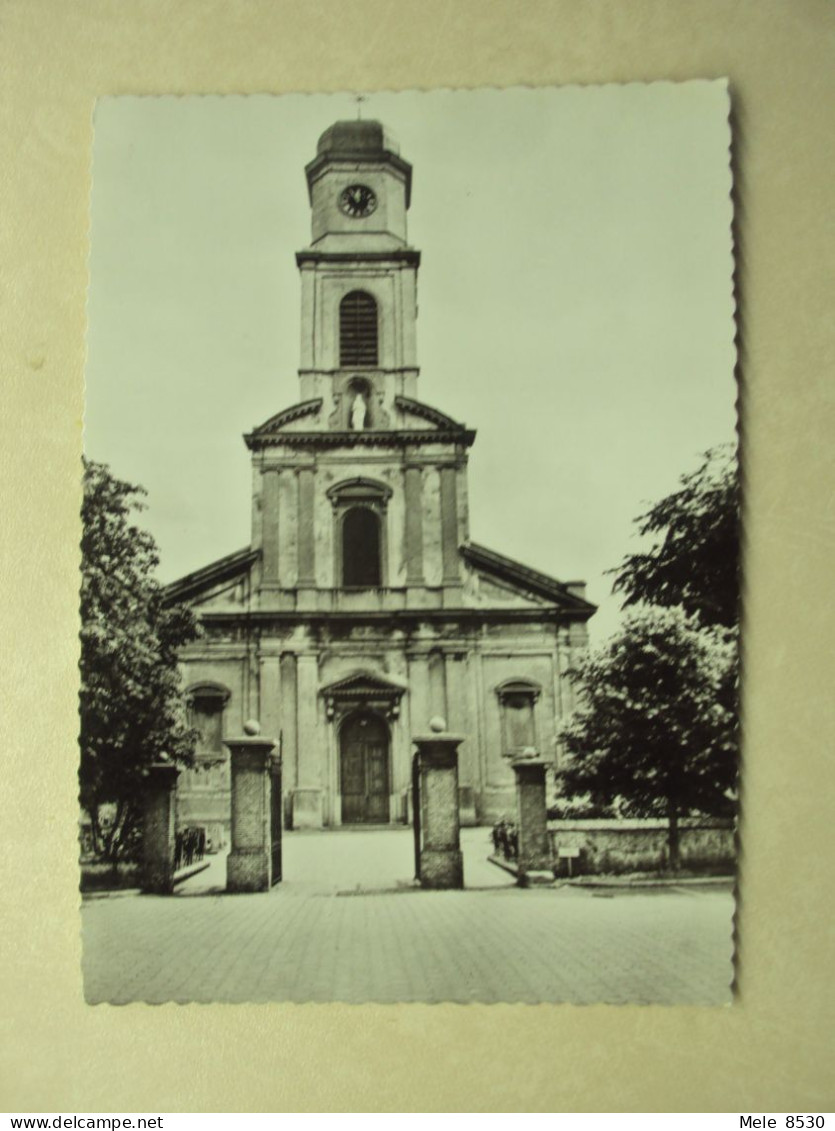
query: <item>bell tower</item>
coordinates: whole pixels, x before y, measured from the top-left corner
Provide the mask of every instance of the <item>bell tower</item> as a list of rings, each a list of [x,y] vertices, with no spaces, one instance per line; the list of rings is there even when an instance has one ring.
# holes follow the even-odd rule
[[[323,416],[321,426],[337,431],[391,428],[394,401],[397,396],[415,397],[418,370],[416,356],[417,274],[421,254],[407,245],[407,215],[411,193],[412,166],[400,157],[398,145],[378,121],[338,121],[319,137],[316,157],[305,167],[313,223],[311,245],[296,256],[301,276],[301,399],[306,401],[321,397],[333,410]]]
[[[459,549],[468,539],[466,463],[475,432],[416,398],[416,292],[420,253],[407,243],[407,216],[411,195],[412,169],[380,121],[338,121],[320,135],[316,155],[305,168],[311,211],[311,244],[295,255],[301,278],[301,332],[300,401],[270,418],[245,438],[253,454],[253,546],[260,554],[253,571],[254,593],[261,609],[383,612],[408,607],[459,607],[465,571]]]

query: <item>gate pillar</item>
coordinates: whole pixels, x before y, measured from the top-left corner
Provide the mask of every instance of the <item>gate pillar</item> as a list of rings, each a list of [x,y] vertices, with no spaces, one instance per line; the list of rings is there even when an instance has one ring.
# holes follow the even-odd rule
[[[276,746],[275,740],[260,737],[260,725],[253,720],[244,725],[245,736],[225,741],[231,756],[231,848],[227,861],[227,878],[226,891],[231,892],[252,892],[269,890],[273,879],[271,832],[273,824],[272,797],[272,753]]]
[[[521,887],[527,884],[528,873],[551,872],[551,857],[547,827],[546,785],[545,780],[546,762],[538,757],[523,756],[513,760],[511,764],[516,776],[518,843],[518,881]]]
[[[270,758],[270,788],[271,792],[270,805],[271,868],[270,885],[274,886],[282,880],[282,839],[283,817],[282,768],[282,754],[280,749],[275,749]]]
[[[175,845],[175,792],[179,771],[175,764],[169,761],[154,763],[149,767],[145,781],[142,802],[142,887],[144,891],[159,894],[171,894],[173,888]]]
[[[437,718],[430,723],[434,733],[429,736],[414,737],[416,752],[413,765],[415,838],[416,878],[423,887],[436,889],[463,888],[463,863],[461,854],[458,794],[458,748],[464,737],[441,733],[445,724]]]

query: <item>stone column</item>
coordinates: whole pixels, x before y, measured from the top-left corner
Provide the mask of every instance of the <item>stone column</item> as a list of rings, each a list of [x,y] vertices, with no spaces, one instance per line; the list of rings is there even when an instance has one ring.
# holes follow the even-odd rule
[[[159,762],[151,765],[144,783],[142,841],[142,887],[144,891],[159,894],[170,894],[173,890],[175,839],[175,790],[180,770],[171,762]]]
[[[527,886],[529,873],[542,873],[542,879],[553,880],[550,848],[547,829],[546,785],[545,780],[546,762],[538,757],[520,757],[514,759],[511,764],[516,776],[518,843],[518,881],[521,886]]]
[[[419,822],[419,840],[416,844],[417,862],[416,873],[421,886],[434,889],[463,888],[463,863],[460,844],[457,749],[464,737],[441,733],[444,725],[442,720],[432,720],[432,735],[415,737],[413,741],[417,749],[417,772],[420,807]]]
[[[423,565],[422,470],[420,466],[407,466],[405,472],[405,535],[406,557],[406,585],[424,585]]]
[[[227,861],[227,892],[269,891],[272,879],[271,846],[271,755],[275,747],[274,740],[261,737],[259,723],[249,722],[244,725],[245,736],[225,741],[231,756],[231,830],[232,846]]]

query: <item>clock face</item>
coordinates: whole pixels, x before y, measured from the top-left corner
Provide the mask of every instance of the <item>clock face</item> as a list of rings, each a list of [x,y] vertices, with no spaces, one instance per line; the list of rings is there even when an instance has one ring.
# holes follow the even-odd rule
[[[370,215],[375,209],[377,205],[377,198],[372,189],[365,185],[359,184],[352,184],[341,191],[339,198],[339,206],[342,212],[351,218],[360,218]]]

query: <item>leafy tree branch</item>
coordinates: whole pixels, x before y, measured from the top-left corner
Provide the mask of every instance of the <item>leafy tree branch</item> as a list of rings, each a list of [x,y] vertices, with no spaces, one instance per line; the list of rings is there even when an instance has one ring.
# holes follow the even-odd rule
[[[115,862],[126,846],[138,818],[141,785],[148,766],[164,756],[185,765],[192,761],[195,736],[186,719],[177,664],[178,649],[196,637],[198,629],[192,612],[184,606],[164,608],[161,587],[153,575],[160,559],[153,537],[134,522],[134,515],[143,509],[144,489],[114,478],[106,465],[85,460],[82,524],[80,747],[80,801],[91,817],[94,841],[105,858]],[[104,805],[112,808],[112,819],[105,824],[100,815]]]

